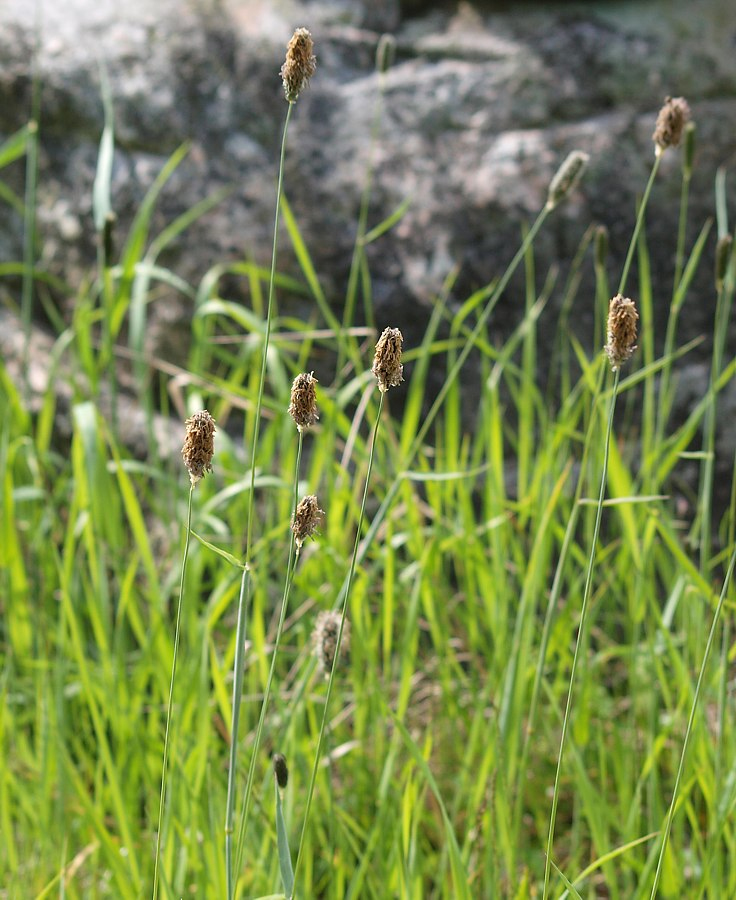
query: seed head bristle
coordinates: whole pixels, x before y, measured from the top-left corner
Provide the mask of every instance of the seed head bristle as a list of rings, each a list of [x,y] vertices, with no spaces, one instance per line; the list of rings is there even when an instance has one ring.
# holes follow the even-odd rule
[[[313,53],[314,44],[310,32],[305,28],[297,28],[294,33],[288,45],[285,61],[280,71],[286,98],[290,103],[297,100],[301,92],[307,88],[310,79],[316,71],[316,58]]]
[[[323,520],[324,515],[324,511],[319,508],[317,497],[313,495],[307,495],[301,500],[297,506],[291,527],[294,535],[297,547],[301,548],[307,538],[313,535]]]
[[[286,758],[281,753],[275,753],[272,758],[273,771],[279,788],[284,789],[288,783],[288,770]]]
[[[185,421],[186,432],[185,440],[182,450],[182,456],[193,486],[208,472],[212,471],[211,463],[214,453],[215,420],[206,409],[196,413]]]
[[[610,300],[607,324],[607,343],[604,349],[609,359],[612,369],[616,372],[631,356],[636,348],[638,312],[633,301],[618,294]]]
[[[387,327],[382,333],[376,345],[372,371],[378,382],[379,389],[384,393],[391,387],[398,386],[403,380],[403,366],[401,362],[403,339],[400,329]]]
[[[326,677],[329,677],[335,658],[340,627],[341,615],[336,611],[321,611],[317,617],[312,636],[313,649],[318,661],[319,667]],[[349,649],[350,639],[350,624],[346,617],[344,623],[338,663],[346,658]]]
[[[551,210],[570,194],[579,182],[589,160],[589,155],[579,150],[574,150],[565,159],[552,179],[548,191],[547,208]]]
[[[312,373],[301,373],[295,377],[292,385],[289,412],[298,429],[302,431],[316,423],[318,416],[315,386],[318,382]]]
[[[655,130],[652,137],[655,144],[655,152],[658,157],[670,146],[678,147],[685,127],[690,118],[690,109],[686,100],[682,97],[666,97],[663,105],[659,112],[656,122]]]

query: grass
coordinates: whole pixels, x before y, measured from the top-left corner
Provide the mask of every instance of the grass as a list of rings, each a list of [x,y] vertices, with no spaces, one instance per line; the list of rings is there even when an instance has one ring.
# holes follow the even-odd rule
[[[581,243],[565,285],[536,273],[535,238],[555,209],[543,209],[502,272],[488,271],[488,284],[452,305],[454,272],[438,297],[420,344],[404,347],[405,386],[382,395],[370,371],[374,339],[366,243],[389,240],[405,205],[384,222],[371,222],[364,194],[346,304],[325,296],[309,255],[309,241],[283,195],[277,205],[302,276],[271,273],[250,260],[215,265],[194,285],[158,264],[159,252],[219,198],[208,199],[157,235],[151,233],[155,201],[187,150],[181,147],[166,165],[112,260],[106,251],[88,285],[77,287],[72,321],[57,320],[48,385],[33,404],[10,361],[0,365],[0,897],[137,898],[152,893],[162,770],[178,601],[183,598],[161,832],[160,897],[224,898],[229,890],[224,848],[231,746],[236,859],[231,888],[237,898],[276,897],[292,877],[303,898],[539,897],[548,863],[550,897],[727,897],[736,895],[736,735],[731,708],[733,586],[727,579],[736,527],[736,478],[722,519],[715,519],[714,431],[719,396],[736,374],[724,347],[734,289],[734,256],[711,299],[692,288],[709,241],[727,236],[725,177],[716,176],[716,236],[704,224],[691,246],[683,223],[673,237],[673,284],[650,279],[644,200],[624,271],[637,260],[640,349],[615,382],[602,351],[610,272],[596,223],[580,224]],[[175,376],[142,353],[147,311],[159,283],[192,303],[192,343],[186,380],[186,410],[207,407],[219,423],[213,470],[190,495],[187,472],[155,439],[157,411],[169,412],[168,395],[153,388]],[[33,234],[38,116],[0,147],[0,165],[26,165],[26,201],[3,184],[0,194],[28,229],[23,262],[3,264],[5,306],[27,328],[29,292],[35,309],[63,287],[37,268]],[[671,419],[673,387],[694,343],[679,345],[676,325],[690,305],[718,301],[709,389],[682,423]],[[150,443],[146,460],[131,458],[97,402],[122,351],[132,356]],[[328,680],[318,671],[310,637],[319,610],[344,609],[352,627],[349,660]],[[318,358],[340,362],[332,379],[321,376],[318,424],[299,441],[287,412],[291,380]],[[526,275],[526,296],[518,327],[502,345],[493,332],[493,310],[516,268]],[[293,564],[290,525],[296,496],[316,493],[327,519]],[[589,299],[576,292],[585,268],[595,273],[598,333],[584,345],[568,324]],[[544,386],[537,379],[540,314],[551,299],[561,311],[557,329],[543,336],[555,354]],[[113,132],[109,114],[95,189],[101,228],[111,210],[105,184]],[[463,413],[463,372],[472,353],[479,374],[473,420]],[[313,299],[311,317],[301,321],[266,299],[292,294]],[[59,382],[69,388],[71,440],[57,427]],[[273,793],[272,753],[288,760],[289,784]],[[241,279],[249,306],[224,296],[224,275]],[[653,306],[671,303],[666,335],[654,335]],[[687,522],[675,498],[681,491],[700,514]],[[687,217],[690,168],[683,172],[681,218]],[[247,542],[248,603],[239,610]],[[617,413],[610,442],[605,424],[616,392]],[[380,141],[380,105],[367,129]],[[240,715],[239,740],[230,744],[234,709]],[[233,703],[233,666],[243,684]],[[550,829],[557,761],[556,822]],[[645,193],[658,191],[656,166]],[[248,779],[248,829],[242,823]]]

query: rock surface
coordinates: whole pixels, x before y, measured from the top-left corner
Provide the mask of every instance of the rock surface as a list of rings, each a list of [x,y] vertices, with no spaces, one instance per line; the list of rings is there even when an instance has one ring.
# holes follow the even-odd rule
[[[39,212],[41,265],[73,286],[70,297],[89,276],[96,256],[91,197],[103,118],[100,85],[103,66],[112,87],[116,135],[111,194],[121,243],[144,196],[172,152],[187,140],[191,150],[161,191],[152,223],[151,236],[219,188],[233,187],[229,195],[166,248],[159,261],[196,286],[212,265],[249,257],[265,265],[269,260],[278,146],[285,109],[278,73],[292,28],[307,24],[315,38],[319,72],[297,104],[290,129],[286,171],[286,191],[331,304],[341,310],[367,165],[374,164],[369,224],[375,224],[410,197],[411,207],[396,228],[369,247],[376,323],[401,326],[410,345],[422,336],[433,300],[453,266],[460,271],[448,303],[455,308],[474,290],[500,274],[518,246],[522,224],[531,221],[544,202],[549,181],[566,152],[578,147],[591,155],[590,171],[572,199],[554,213],[535,245],[539,285],[552,262],[566,267],[590,222],[607,224],[610,234],[610,278],[616,284],[633,226],[636,197],[643,191],[653,158],[651,134],[664,94],[687,96],[698,128],[697,162],[691,190],[689,245],[713,209],[715,169],[736,159],[736,27],[731,0],[700,0],[697,16],[684,0],[593,3],[400,3],[396,0],[326,0],[270,2],[266,0],[65,0],[42,0],[39,24],[28,0],[3,0],[0,10],[0,141],[24,125],[30,116],[33,48],[38,40],[37,68],[41,86]],[[680,151],[667,152],[654,190],[647,227],[654,276],[656,333],[661,344],[670,300],[680,185]],[[164,288],[151,301],[150,349],[174,363],[185,359],[191,306],[181,295]],[[714,304],[712,273],[713,234],[679,330],[682,338],[711,333]],[[385,75],[378,141],[373,146],[370,135],[381,84],[375,68],[376,46],[383,29],[394,33],[396,59]],[[520,321],[524,285],[513,281],[491,323],[500,340]],[[22,221],[16,212],[0,205],[0,259],[22,257]],[[591,268],[586,267],[573,318],[587,347],[592,344]],[[3,171],[6,181],[22,196],[25,169],[21,160]],[[278,268],[299,277],[298,265],[284,239]],[[230,296],[248,303],[244,285],[232,283]],[[554,325],[558,288],[544,316]],[[280,300],[304,311],[304,301],[284,296]],[[706,360],[709,341],[697,351]]]

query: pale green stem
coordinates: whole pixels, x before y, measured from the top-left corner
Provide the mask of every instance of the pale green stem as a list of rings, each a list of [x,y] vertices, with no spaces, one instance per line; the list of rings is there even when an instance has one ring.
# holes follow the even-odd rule
[[[245,642],[246,616],[250,591],[250,558],[252,539],[253,514],[255,503],[255,481],[256,457],[270,337],[275,281],[276,258],[287,132],[294,102],[289,102],[283,130],[278,173],[278,180],[266,322],[260,378],[256,406],[251,454],[250,485],[245,535],[246,544],[245,555],[245,566],[242,578],[237,617],[231,733],[231,761],[229,765],[225,823],[225,847],[228,900],[233,900],[232,841],[235,781],[235,758],[237,748],[240,704],[242,697],[242,675],[245,663]]]
[[[248,772],[238,838],[235,871],[239,872],[245,840],[256,766],[263,728],[270,696],[276,661],[281,639],[292,583],[300,553],[292,534],[289,551],[286,576],[276,636],[273,648],[270,667],[255,736]],[[300,428],[293,486],[292,516],[295,516],[298,500],[299,473],[303,442],[303,433]]]
[[[335,673],[339,662],[347,608],[356,567],[366,503],[377,438],[385,396],[385,392],[381,391],[378,411],[372,437],[361,506],[356,529],[356,536],[341,611],[340,625],[330,673],[314,762],[308,791],[304,818],[294,870],[294,886],[290,900],[296,896],[296,881],[303,850],[317,774],[319,768]]]
[[[609,411],[607,429],[605,437],[603,467],[590,554],[586,575],[582,605],[568,689],[557,763],[546,853],[543,900],[548,897],[555,824],[559,797],[559,784],[570,717],[575,676],[579,658],[579,650],[583,644],[592,585],[593,572],[601,521],[607,474],[610,444],[620,371],[616,369]]]
[[[191,531],[192,502],[194,487],[191,483],[189,492],[185,542],[182,563],[176,618],[172,665],[168,700],[162,770],[162,778],[159,808],[153,888],[153,900],[157,897],[158,889],[163,816],[166,798],[168,760],[173,704],[173,697],[178,656],[182,605],[187,560],[189,551]]]
[[[728,568],[713,619],[697,681],[686,730],[671,801],[665,822],[661,846],[653,885],[650,900],[655,900],[662,872],[664,859],[673,820],[689,742],[693,727],[697,707],[704,679],[705,673],[721,612],[736,563],[736,548],[732,553]]]
[[[661,154],[658,154],[653,165],[637,215],[634,231],[630,242],[617,293],[623,295],[627,281],[630,267],[637,243],[640,230],[644,219],[644,215],[648,202],[651,191],[661,160]]]

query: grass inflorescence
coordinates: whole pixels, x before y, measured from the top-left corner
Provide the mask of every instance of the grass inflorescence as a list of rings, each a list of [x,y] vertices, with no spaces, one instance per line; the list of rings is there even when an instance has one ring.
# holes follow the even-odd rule
[[[576,150],[563,162],[507,267],[455,306],[451,274],[416,347],[404,344],[401,321],[375,324],[366,245],[390,237],[406,206],[381,223],[370,222],[371,161],[359,211],[355,252],[339,314],[322,291],[283,178],[289,120],[317,67],[311,35],[302,27],[294,33],[281,74],[287,104],[279,160],[270,268],[249,262],[216,265],[194,286],[154,263],[166,245],[215,201],[206,201],[154,238],[149,235],[155,199],[188,150],[175,151],[124,239],[115,218],[109,188],[114,136],[109,86],[93,207],[100,242],[96,275],[77,297],[72,322],[57,317],[47,387],[32,396],[28,345],[18,365],[0,360],[0,754],[0,896],[258,898],[511,897],[736,897],[736,740],[730,691],[736,476],[717,497],[718,403],[736,374],[725,348],[736,277],[723,174],[717,176],[716,236],[705,223],[691,247],[685,240],[695,132],[687,102],[668,98],[656,122],[651,176],[643,186],[616,292],[609,290],[609,237],[597,223],[584,223],[565,286],[535,275],[535,240],[596,161]],[[156,438],[164,405],[151,389],[150,362],[142,353],[149,286],[153,277],[175,286],[193,303],[192,342],[182,415],[188,411],[182,467]],[[672,414],[679,367],[695,343],[679,346],[676,332],[710,241],[716,257],[713,334],[707,390],[680,422]],[[664,154],[683,153],[680,223],[673,240],[673,280],[654,284],[648,264],[646,215]],[[33,255],[38,138],[36,106],[31,123],[0,149],[0,159],[26,159],[25,257],[9,312],[30,342],[30,303],[42,280]],[[98,399],[109,389],[114,407],[123,399],[113,360],[125,352],[132,357],[138,402],[146,414],[149,457],[141,463],[120,443],[120,414],[106,416]],[[519,324],[503,343],[494,337],[494,309],[519,270],[527,287]],[[544,385],[538,380],[539,316],[551,300],[558,299],[559,327],[545,335],[554,354]],[[275,294],[289,288],[315,300],[310,321],[278,318]],[[379,96],[369,130],[377,146],[393,45],[384,39],[378,53]],[[70,446],[58,449],[56,384],[64,380],[71,395]],[[279,274],[278,239],[283,227],[302,269],[302,281]],[[586,343],[569,326],[574,310],[594,303],[595,336]],[[223,297],[226,274],[244,280],[249,307]],[[469,418],[463,376],[471,353],[479,374]],[[671,305],[665,336],[655,341],[653,303]],[[594,297],[577,294],[586,266],[596,280]]]

